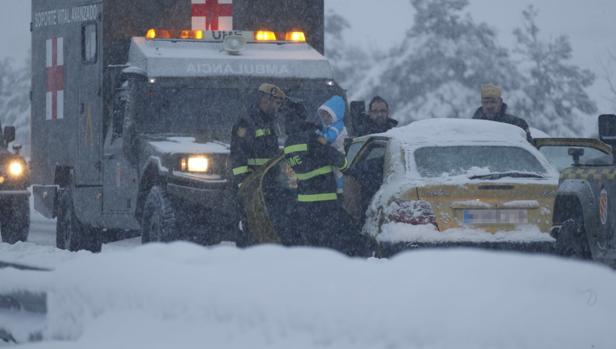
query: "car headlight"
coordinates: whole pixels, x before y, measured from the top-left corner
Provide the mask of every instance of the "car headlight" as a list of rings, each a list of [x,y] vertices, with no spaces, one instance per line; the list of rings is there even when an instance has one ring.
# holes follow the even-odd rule
[[[209,159],[204,156],[190,156],[181,160],[181,171],[188,172],[192,172],[203,173],[208,171],[209,167]]]
[[[18,178],[23,176],[25,172],[25,167],[23,163],[21,161],[17,160],[13,160],[9,162],[8,168],[8,172],[9,176],[14,178]]]

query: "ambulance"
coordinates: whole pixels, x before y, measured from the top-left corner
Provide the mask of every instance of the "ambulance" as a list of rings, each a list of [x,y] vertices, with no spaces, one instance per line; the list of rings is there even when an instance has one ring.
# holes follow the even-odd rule
[[[57,218],[56,245],[62,249],[99,251],[103,242],[141,235],[143,242],[185,239],[209,244],[232,238],[237,226],[237,210],[230,182],[229,145],[232,125],[255,103],[257,87],[265,81],[283,87],[288,96],[300,98],[313,110],[332,95],[344,95],[344,90],[335,82],[330,64],[323,55],[323,0],[307,1],[137,0],[32,0],[32,149],[31,168],[35,209],[47,217]],[[284,115],[279,115],[280,134],[284,134]]]

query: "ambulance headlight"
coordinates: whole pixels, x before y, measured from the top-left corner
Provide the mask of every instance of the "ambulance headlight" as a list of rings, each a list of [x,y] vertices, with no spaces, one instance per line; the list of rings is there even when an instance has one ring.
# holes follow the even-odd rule
[[[8,173],[10,177],[15,178],[21,178],[25,173],[25,164],[21,161],[17,160],[13,160],[9,162],[8,167]]]
[[[200,155],[196,156],[189,156],[182,159],[180,163],[180,167],[181,171],[186,172],[204,173],[208,171],[210,163],[210,160],[205,156]]]

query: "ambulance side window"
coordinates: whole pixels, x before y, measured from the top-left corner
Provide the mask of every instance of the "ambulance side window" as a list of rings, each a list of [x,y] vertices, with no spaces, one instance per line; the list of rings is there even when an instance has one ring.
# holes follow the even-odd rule
[[[89,23],[82,26],[82,59],[83,63],[96,63],[97,59],[98,44],[97,35],[97,25],[94,21],[94,23]]]

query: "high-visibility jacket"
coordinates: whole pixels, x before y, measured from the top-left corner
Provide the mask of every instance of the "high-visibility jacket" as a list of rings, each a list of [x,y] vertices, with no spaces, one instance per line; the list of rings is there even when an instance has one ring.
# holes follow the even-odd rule
[[[254,169],[263,165],[271,159],[279,155],[278,136],[276,132],[274,118],[265,114],[260,109],[255,108],[248,117],[241,118],[233,127],[232,131],[230,157],[234,181],[238,186]]]
[[[344,171],[347,166],[347,161],[345,155],[330,145],[325,144],[322,138],[316,133],[316,128],[306,125],[302,131],[290,134],[286,141],[284,150],[285,156],[288,162],[293,169],[298,180],[297,197],[297,201],[301,203],[308,203],[334,201],[338,199],[336,180],[334,173],[334,167]]]

